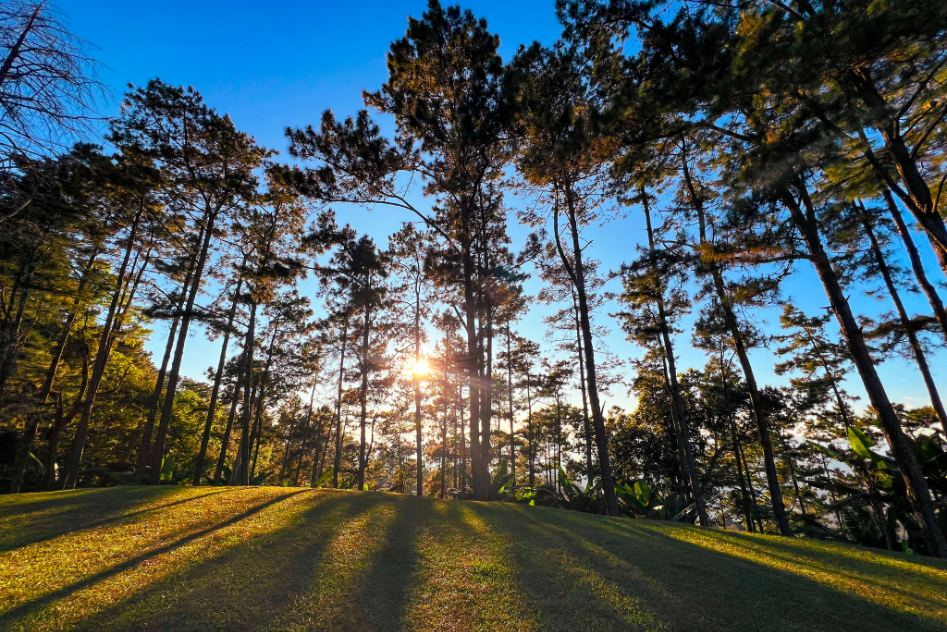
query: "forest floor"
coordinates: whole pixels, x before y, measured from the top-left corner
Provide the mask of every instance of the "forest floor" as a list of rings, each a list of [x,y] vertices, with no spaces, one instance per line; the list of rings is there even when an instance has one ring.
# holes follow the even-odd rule
[[[921,630],[947,629],[947,562],[846,546],[641,520],[613,519],[546,508],[438,500],[391,494],[281,488],[123,487],[0,497],[0,630],[595,630]]]

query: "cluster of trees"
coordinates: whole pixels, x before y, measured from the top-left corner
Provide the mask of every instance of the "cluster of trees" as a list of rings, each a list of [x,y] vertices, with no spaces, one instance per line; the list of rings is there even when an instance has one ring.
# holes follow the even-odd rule
[[[0,230],[0,380],[6,483],[11,491],[121,482],[323,485],[492,499],[501,487],[518,500],[574,498],[580,478],[595,501],[581,505],[610,514],[656,515],[784,535],[807,534],[947,557],[947,416],[932,373],[930,353],[947,344],[947,319],[935,277],[947,273],[947,231],[940,208],[944,174],[947,6],[938,1],[744,2],[559,1],[564,33],[556,45],[523,47],[506,63],[484,19],[433,0],[388,52],[388,81],[364,97],[367,108],[394,120],[394,138],[385,137],[367,109],[341,121],[327,110],[317,126],[286,130],[294,166],[284,165],[194,92],[155,80],[128,93],[102,147],[81,142],[65,153],[6,150]],[[645,227],[636,256],[611,273],[601,271],[586,229],[604,221],[620,231],[629,213],[642,213]],[[758,311],[785,302],[786,281],[814,273],[825,290],[826,312],[810,315],[787,303],[778,336],[757,327]],[[916,363],[931,405],[911,410],[893,401],[878,375],[877,364],[896,354]],[[381,247],[363,230],[338,224],[333,208],[350,204],[412,218]],[[221,340],[220,357],[202,383],[181,374],[187,340],[199,329]],[[603,311],[613,298],[619,307],[612,320],[644,352],[624,364],[602,348]],[[515,327],[536,301],[550,304],[548,354]],[[9,61],[37,30],[29,16],[47,16],[44,5],[24,5],[7,31]],[[777,353],[765,369],[789,376],[782,388],[758,384],[750,351],[766,345]],[[853,311],[850,292],[863,290],[890,302],[894,311],[872,320]],[[518,252],[506,231],[515,215],[504,198],[514,192],[528,200],[515,217],[535,231]],[[704,368],[681,368],[675,350],[694,311],[690,342],[708,357]],[[624,379],[638,403],[634,410],[605,409],[603,393]],[[142,349],[154,326],[168,331],[163,354],[153,358]],[[902,295],[918,290],[929,301],[930,313],[910,315]],[[846,379],[859,379],[869,400],[861,411],[844,388]],[[545,288],[533,298],[522,287],[532,273]],[[75,77],[84,62],[73,48],[67,51]],[[0,104],[6,107],[6,78],[0,68]]]

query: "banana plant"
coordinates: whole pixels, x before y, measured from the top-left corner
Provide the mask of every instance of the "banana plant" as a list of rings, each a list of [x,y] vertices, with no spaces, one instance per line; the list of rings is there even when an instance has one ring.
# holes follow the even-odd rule
[[[851,451],[841,451],[810,441],[811,446],[833,459],[848,466],[854,474],[857,484],[820,477],[812,481],[815,485],[846,496],[827,508],[831,511],[846,509],[846,526],[851,538],[858,543],[894,549],[908,547],[915,549],[922,544],[920,525],[915,521],[905,485],[895,460],[874,450],[876,443],[860,429],[848,427],[847,438]],[[935,438],[926,438],[919,441],[911,441],[911,446],[917,456],[929,487],[943,496],[938,502],[941,521],[947,521],[947,511],[943,495],[947,494],[947,456]],[[898,522],[904,527],[909,539],[899,545],[896,534]],[[866,504],[870,511],[863,510]]]

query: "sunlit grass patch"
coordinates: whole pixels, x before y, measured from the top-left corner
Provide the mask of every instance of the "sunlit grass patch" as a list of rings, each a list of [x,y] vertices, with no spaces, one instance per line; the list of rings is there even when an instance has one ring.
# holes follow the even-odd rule
[[[140,515],[133,521],[111,521],[99,529],[82,529],[0,554],[0,624],[9,617],[17,620],[12,629],[56,629],[76,623],[91,614],[124,601],[153,582],[207,559],[227,547],[240,545],[285,523],[291,509],[277,507],[280,501],[293,502],[293,492],[276,488],[258,488],[229,494],[210,494],[187,490],[180,493],[191,501]]]
[[[434,517],[421,530],[415,543],[421,561],[416,586],[410,596],[410,608],[405,628],[413,630],[541,630],[516,583],[515,571],[507,553],[505,541],[490,528],[470,506],[459,503],[440,502],[435,504]]]

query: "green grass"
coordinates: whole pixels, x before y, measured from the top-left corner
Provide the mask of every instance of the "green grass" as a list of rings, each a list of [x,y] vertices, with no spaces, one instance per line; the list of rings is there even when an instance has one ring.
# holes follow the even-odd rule
[[[125,488],[0,497],[0,630],[595,630],[924,630],[947,629],[947,563],[813,541],[785,539],[639,520],[612,519],[543,508],[422,499],[388,494],[276,488]]]

